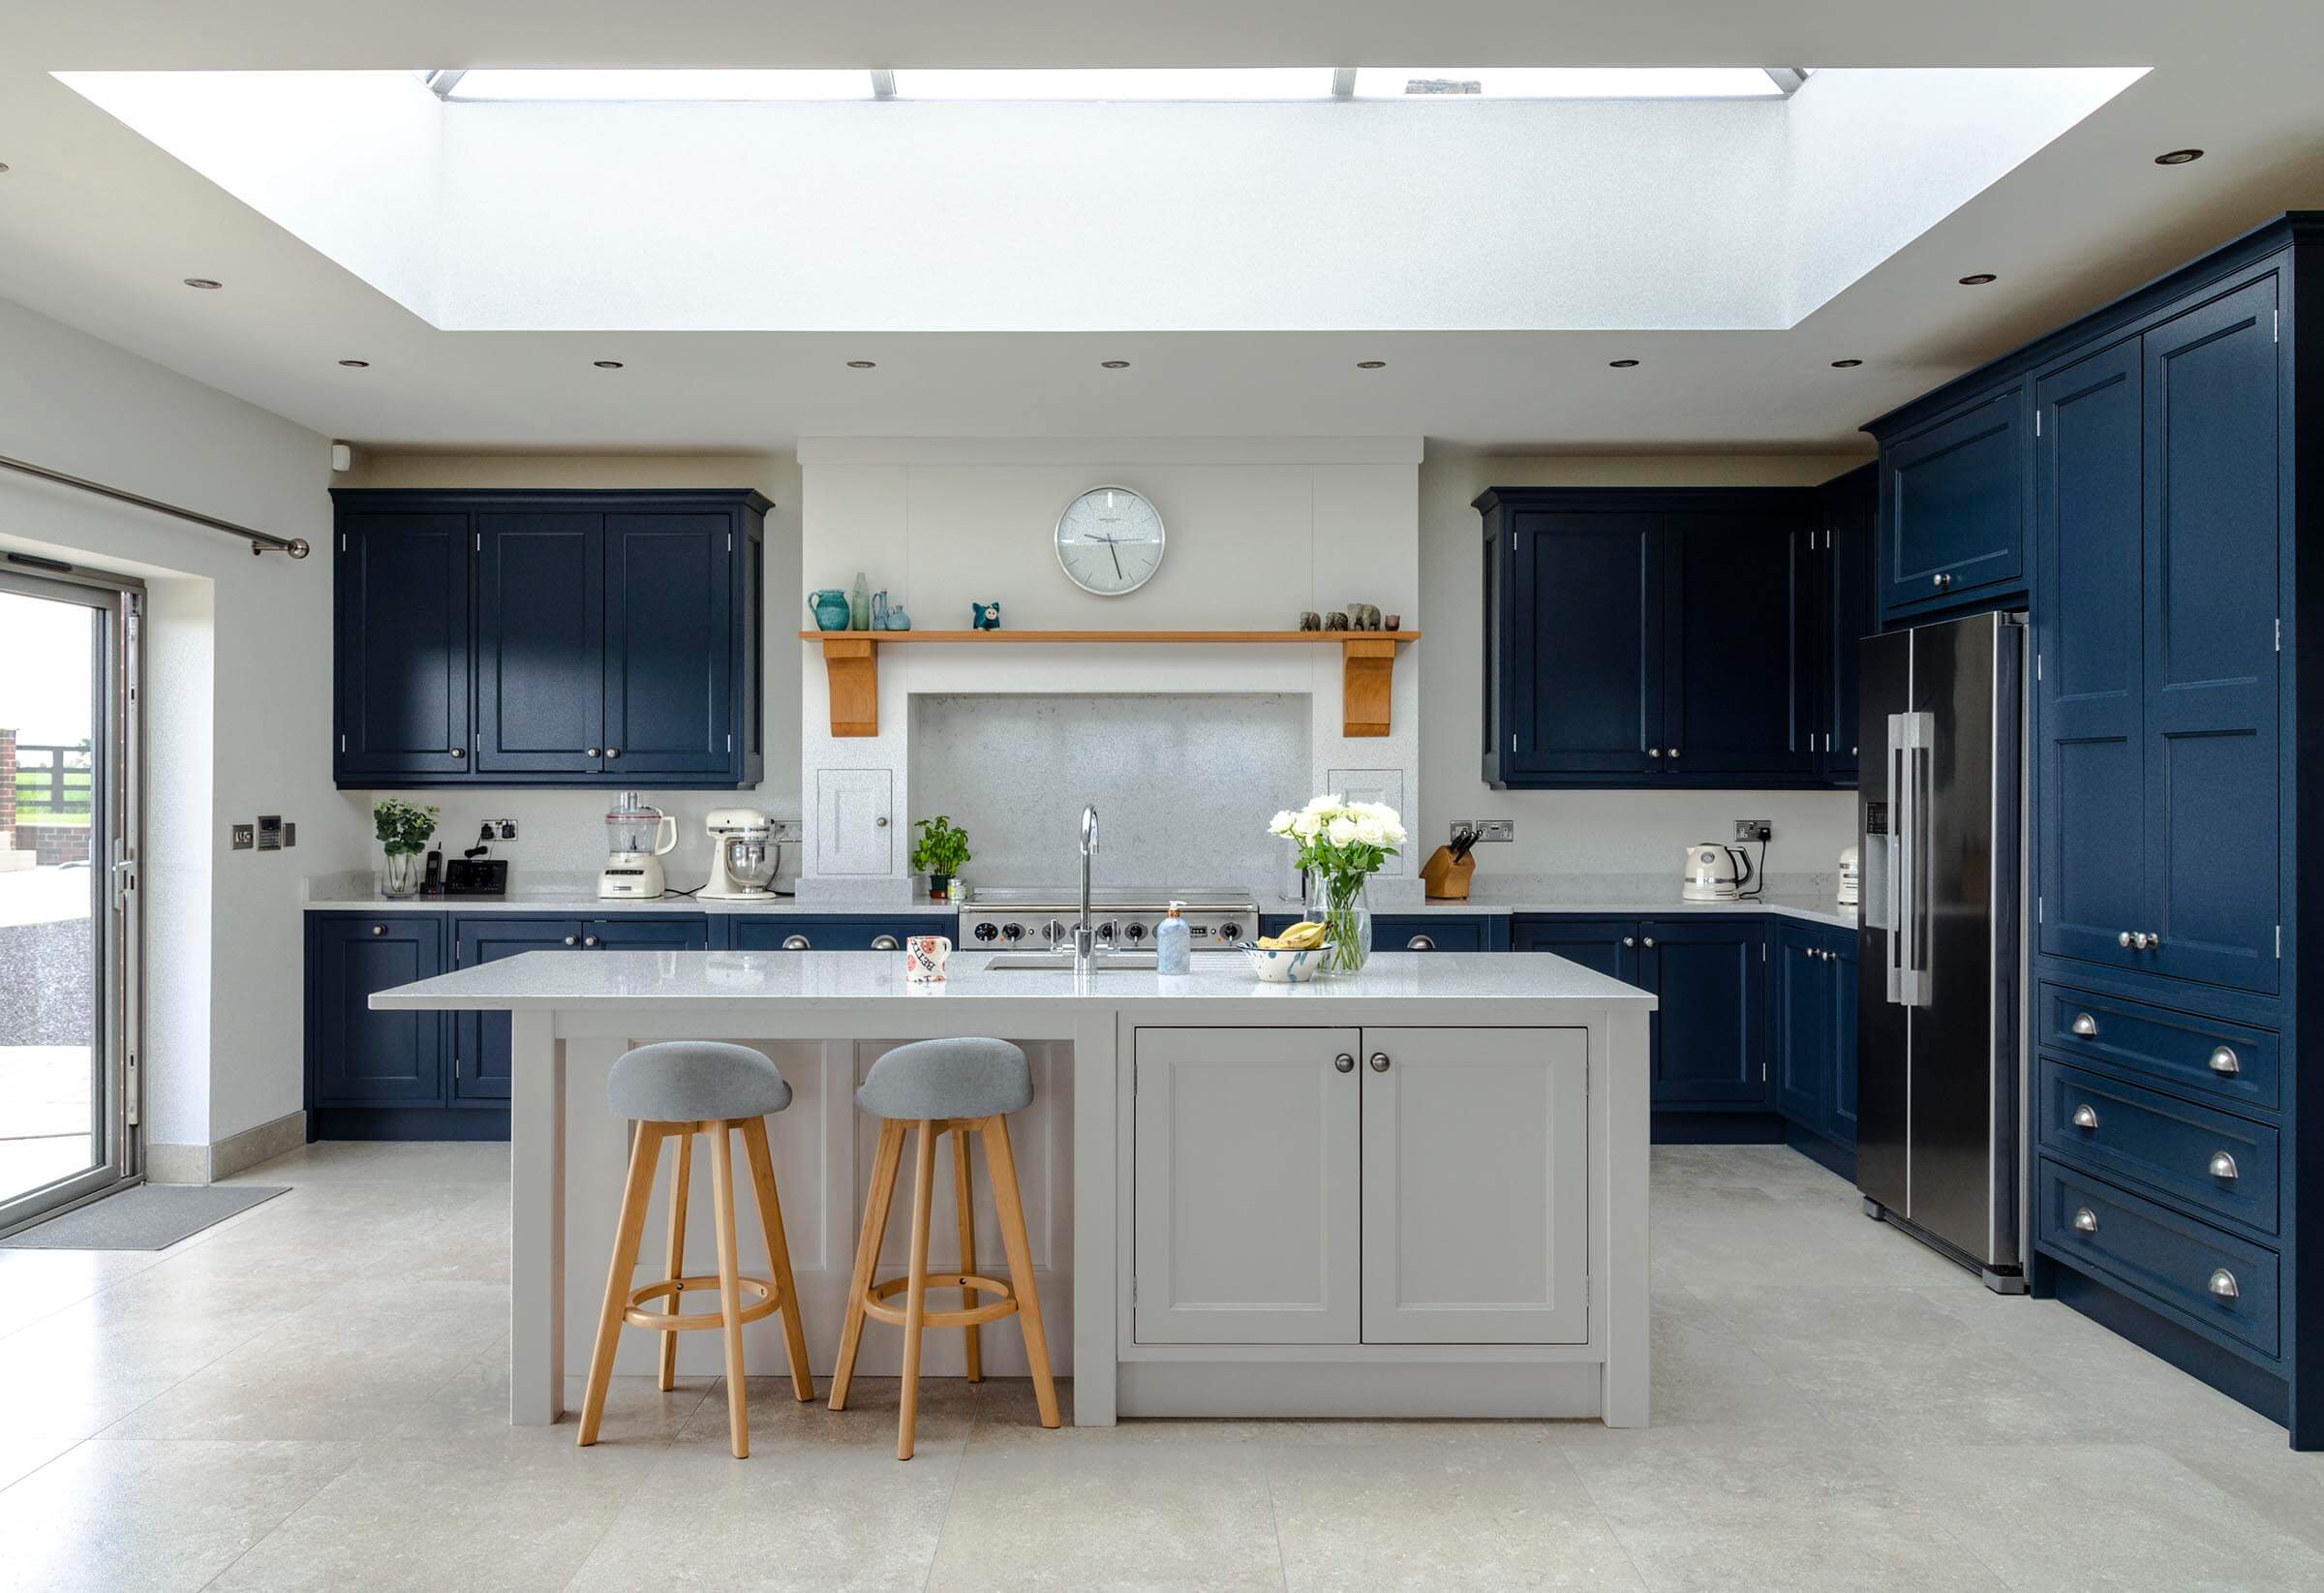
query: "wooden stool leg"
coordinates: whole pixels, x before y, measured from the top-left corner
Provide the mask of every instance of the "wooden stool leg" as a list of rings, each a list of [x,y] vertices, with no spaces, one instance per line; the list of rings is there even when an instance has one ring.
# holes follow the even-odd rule
[[[628,1296],[664,1129],[657,1123],[639,1122],[636,1126],[603,1303],[594,1348],[578,1434],[579,1446],[595,1445],[602,1417],[619,1331]]]
[[[719,1119],[703,1124],[710,1137],[714,1175],[714,1197],[719,1288],[723,1317],[724,1355],[731,1450],[737,1459],[749,1456],[749,1442],[740,1294],[737,1284],[737,1233],[732,1178],[731,1122]]]
[[[927,1292],[928,1252],[937,1125],[929,1119],[918,1123],[915,1147],[915,1168],[899,1419],[898,1459],[908,1460],[914,1452],[918,1385]]]
[[[684,1276],[684,1259],[692,1138],[691,1124],[673,1136],[677,1143],[674,1164],[673,1186],[669,1207],[666,1246],[666,1277],[673,1282]],[[657,1388],[666,1393],[674,1388],[677,1333],[668,1330],[660,1334]],[[681,1310],[682,1294],[672,1294],[664,1302],[664,1309],[674,1315]]]
[[[906,1124],[899,1120],[883,1120],[873,1164],[841,1340],[832,1382],[829,1405],[834,1412],[844,1408],[866,1318],[864,1302],[872,1281],[897,1181]]]
[[[1004,1117],[994,1116],[983,1122],[988,1169],[1010,1270],[1010,1279],[1021,1306],[1017,1314],[1023,1330],[1042,1427],[1058,1427],[1059,1416],[1036,1288],[1018,1179]]]
[[[967,1127],[963,1124],[955,1124],[950,1135],[953,1165],[960,1270],[964,1274],[975,1273],[975,1243]],[[966,1379],[972,1383],[981,1381],[980,1325],[971,1324],[964,1329]],[[974,1291],[964,1286],[961,1291],[963,1309],[972,1309],[977,1302]]]
[[[807,1402],[814,1397],[787,1242],[763,1117],[745,1119],[742,1129],[746,1153],[749,1163],[769,1259],[770,1275],[780,1305],[787,1361],[796,1398]]]

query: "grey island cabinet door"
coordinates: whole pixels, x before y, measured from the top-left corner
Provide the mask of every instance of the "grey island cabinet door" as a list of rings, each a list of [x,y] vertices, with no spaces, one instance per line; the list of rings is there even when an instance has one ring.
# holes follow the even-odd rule
[[[1355,1029],[1139,1028],[1135,1045],[1135,1337],[1149,1344],[1350,1344],[1360,1341],[1360,1035]]]
[[[1578,1344],[1588,1339],[1588,1243],[1587,1035],[1580,1028],[1366,1029],[1362,1035],[1363,1342]]]

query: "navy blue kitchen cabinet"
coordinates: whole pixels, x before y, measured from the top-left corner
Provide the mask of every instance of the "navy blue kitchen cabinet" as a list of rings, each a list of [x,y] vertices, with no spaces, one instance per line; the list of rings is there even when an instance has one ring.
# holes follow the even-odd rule
[[[342,787],[464,784],[523,786],[652,784],[663,788],[729,788],[756,783],[763,767],[759,678],[763,637],[763,497],[749,491],[453,491],[336,489],[339,533],[335,777]]]
[[[834,951],[897,950],[909,935],[933,934],[951,938],[958,947],[957,918],[950,914],[840,914],[832,915],[738,913],[718,915],[727,934],[722,945],[733,950],[802,950]]]
[[[1824,639],[1816,723],[1818,767],[1825,779],[1837,785],[1854,785],[1859,768],[1860,700],[1858,648],[1861,638],[1877,630],[1874,576],[1879,470],[1872,462],[1824,484],[1818,492],[1821,522],[1821,616],[1818,627]]]
[[[1854,637],[1836,628],[1862,624],[1861,609],[1829,600],[1841,554],[1816,489],[1597,489],[1492,488],[1475,501],[1484,526],[1483,774],[1494,787],[1798,787],[1853,782],[1853,763],[1833,761],[1826,728],[1843,695],[1853,704]]]
[[[1777,1110],[1797,1128],[1850,1151],[1855,1139],[1856,1085],[1857,939],[1850,931],[1794,921],[1782,921],[1775,928],[1772,957],[1775,1039],[1774,1100]]]
[[[472,966],[533,951],[617,949],[706,950],[710,943],[708,915],[697,913],[663,915],[624,914],[598,919],[563,919],[535,914],[456,917],[452,922],[455,967]],[[507,1101],[510,1091],[510,1024],[508,1014],[470,1012],[451,1014],[453,1037],[452,1104]]]
[[[1375,915],[1372,922],[1372,949],[1376,952],[1404,951],[1507,951],[1509,947],[1509,916],[1503,914],[1412,913]],[[1258,931],[1264,934],[1276,934],[1299,919],[1294,913],[1262,914]]]
[[[1626,983],[1639,984],[1636,951],[1639,926],[1633,920],[1519,914],[1511,925],[1512,947],[1518,952],[1548,952]]]
[[[1654,1018],[1652,1100],[1659,1105],[1697,1107],[1764,1107],[1769,1099],[1768,1057],[1770,1038],[1767,1003],[1769,954],[1768,920],[1758,916],[1641,921],[1637,983],[1656,992],[1662,1002]]]
[[[309,922],[309,1091],[311,1104],[329,1107],[438,1103],[442,1092],[443,1039],[440,1014],[374,1011],[366,1005],[370,995],[444,972],[443,923],[437,915],[397,912],[369,916],[317,916]]]
[[[400,510],[344,506],[338,518],[335,574],[335,770],[343,786],[466,778],[473,751],[471,579],[473,572],[470,520],[460,513],[430,512],[418,505]]]
[[[2031,494],[2028,462],[2032,426],[2024,382],[2011,380],[1930,419],[1881,436],[1880,579],[1884,619],[1963,605],[1992,607],[2024,589],[2026,536]]]

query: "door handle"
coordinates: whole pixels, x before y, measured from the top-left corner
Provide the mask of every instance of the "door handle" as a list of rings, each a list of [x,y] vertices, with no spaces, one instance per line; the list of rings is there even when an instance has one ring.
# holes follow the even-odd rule
[[[563,944],[567,947],[572,947],[578,944],[578,937],[574,935],[567,935],[563,937]]]
[[[1636,937],[1625,935],[1622,940],[1623,947],[1635,947],[1636,943]]]
[[[386,927],[382,924],[374,924],[371,929],[371,934],[376,936],[382,935],[386,933]]]
[[[1658,941],[1651,935],[1643,937],[1642,943],[1645,948],[1651,949],[1656,947]]]
[[[1352,1054],[1342,1052],[1333,1057],[1333,1068],[1341,1074],[1351,1073],[1357,1065],[1356,1058]]]
[[[1383,1052],[1374,1052],[1368,1058],[1370,1069],[1376,1073],[1387,1073],[1391,1065],[1390,1057]]]
[[[456,760],[466,758],[466,748],[456,746],[448,749],[448,755]]]
[[[585,935],[582,941],[583,947],[590,948],[596,947],[599,943],[598,937],[592,935]]]
[[[620,751],[618,747],[608,746],[605,750],[604,755],[608,758],[617,758],[620,754]]]
[[[599,749],[595,746],[585,747],[585,756],[596,757],[599,755]]]

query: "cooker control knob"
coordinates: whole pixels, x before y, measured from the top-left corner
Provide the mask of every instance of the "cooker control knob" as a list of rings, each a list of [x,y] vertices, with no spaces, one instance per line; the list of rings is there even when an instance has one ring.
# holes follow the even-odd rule
[[[1024,927],[1021,923],[1010,921],[1001,926],[1000,934],[1003,940],[1013,944],[1023,939],[1024,933]]]
[[[981,941],[991,941],[998,937],[999,928],[990,921],[984,921],[976,924],[973,931],[974,937]]]
[[[1127,925],[1124,934],[1126,939],[1134,944],[1144,940],[1147,933],[1146,926],[1141,923],[1133,921]]]
[[[1219,924],[1214,932],[1215,937],[1221,940],[1231,942],[1238,941],[1241,937],[1241,927],[1238,921],[1229,919]]]

